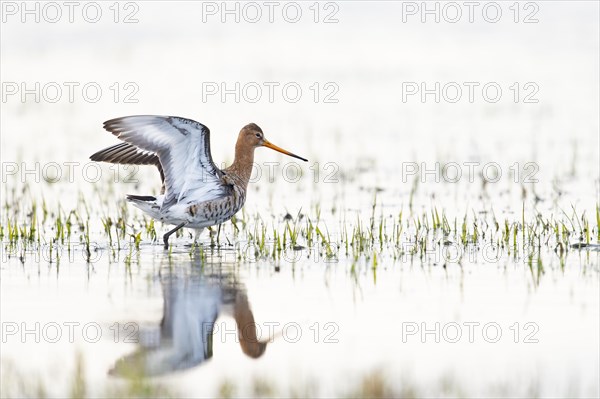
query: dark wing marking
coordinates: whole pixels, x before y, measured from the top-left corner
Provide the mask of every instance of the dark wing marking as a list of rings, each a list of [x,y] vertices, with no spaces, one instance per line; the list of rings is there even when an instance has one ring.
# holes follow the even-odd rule
[[[92,161],[101,162],[105,162],[117,164],[136,165],[154,165],[158,168],[163,184],[163,193],[164,191],[164,173],[159,158],[155,153],[142,150],[128,143],[124,142],[104,149],[93,154],[90,158]]]

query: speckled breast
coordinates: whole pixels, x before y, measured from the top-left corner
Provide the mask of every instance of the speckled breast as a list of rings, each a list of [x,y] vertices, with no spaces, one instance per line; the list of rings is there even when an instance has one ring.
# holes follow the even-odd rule
[[[245,191],[234,185],[231,195],[214,200],[188,206],[188,210],[190,218],[188,226],[193,228],[206,227],[222,223],[228,220],[242,208],[245,202]]]

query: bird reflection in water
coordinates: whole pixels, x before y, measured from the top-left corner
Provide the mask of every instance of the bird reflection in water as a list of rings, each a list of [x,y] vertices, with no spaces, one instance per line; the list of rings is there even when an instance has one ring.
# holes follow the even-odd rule
[[[196,265],[192,262],[192,268],[174,266],[159,274],[163,292],[163,316],[159,329],[141,329],[139,333],[139,346],[136,351],[119,359],[109,374],[118,376],[133,375],[159,375],[190,368],[200,364],[213,356],[213,343],[215,323],[219,314],[228,314],[233,316],[237,325],[238,338],[242,351],[249,357],[258,358],[265,353],[267,341],[260,341],[257,335],[256,326],[245,288],[235,277],[234,273],[225,271],[226,266],[220,264]]]

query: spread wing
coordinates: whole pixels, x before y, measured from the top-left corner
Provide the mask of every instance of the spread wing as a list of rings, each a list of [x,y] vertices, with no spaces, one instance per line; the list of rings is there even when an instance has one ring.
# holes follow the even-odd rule
[[[207,201],[227,195],[230,187],[221,180],[223,174],[216,166],[212,160],[210,151],[209,128],[193,120],[178,117],[146,115],[148,116],[130,116],[109,120],[104,123],[104,128],[129,145],[113,152],[108,151],[113,147],[103,150],[118,154],[121,159],[131,159],[146,162],[155,162],[157,156],[164,175],[165,195],[162,207],[167,207],[193,193],[193,201]],[[132,146],[136,148],[137,152],[133,152]]]
[[[124,142],[104,149],[93,154],[90,158],[92,161],[101,162],[106,162],[118,164],[135,165],[156,165],[160,173],[163,185],[161,193],[164,193],[164,173],[158,157],[155,153],[142,150],[131,144]]]

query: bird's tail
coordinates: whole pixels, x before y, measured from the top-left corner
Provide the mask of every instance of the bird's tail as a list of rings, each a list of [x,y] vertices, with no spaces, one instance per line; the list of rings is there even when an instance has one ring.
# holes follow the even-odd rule
[[[155,201],[158,199],[156,197],[152,196],[147,196],[131,195],[127,195],[127,200],[134,202],[139,201],[146,202],[150,202]]]
[[[127,200],[133,203],[134,207],[135,206],[150,216],[156,219],[160,219],[160,212],[162,200],[162,196],[157,197],[151,196],[127,195]]]

